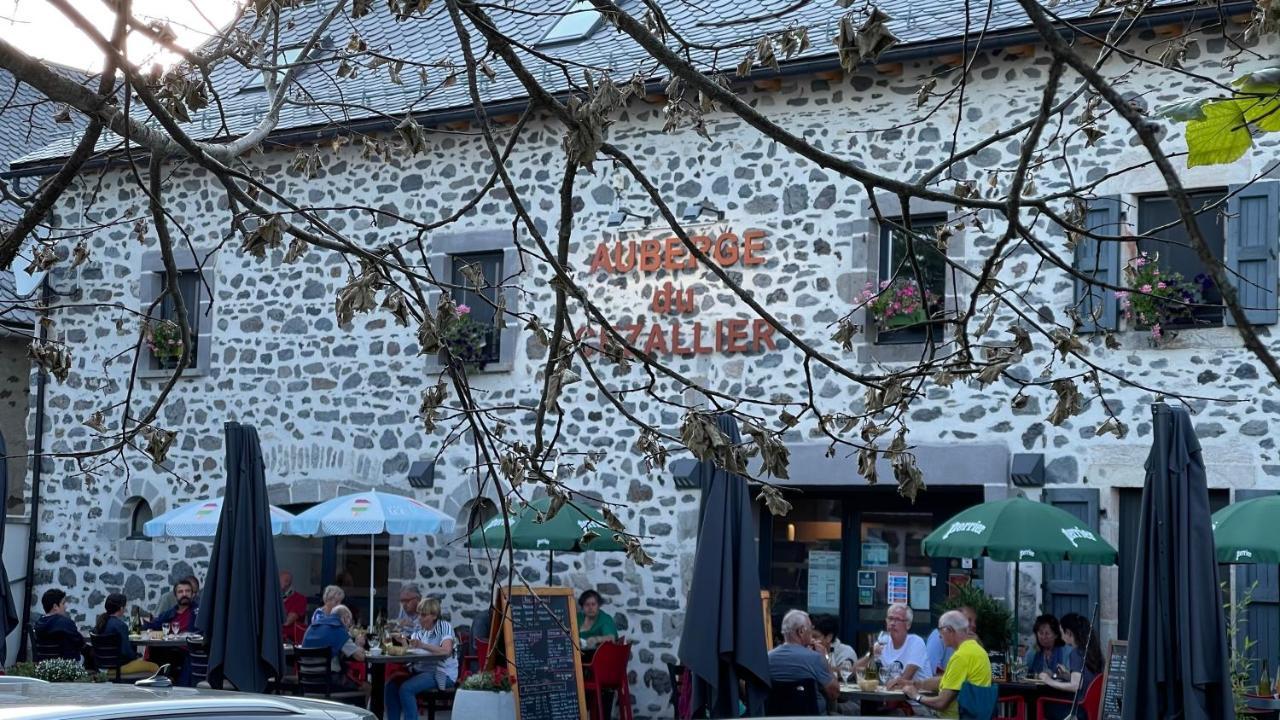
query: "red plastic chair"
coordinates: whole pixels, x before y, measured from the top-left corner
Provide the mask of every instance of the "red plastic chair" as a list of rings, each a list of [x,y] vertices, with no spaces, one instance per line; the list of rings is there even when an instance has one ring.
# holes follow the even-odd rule
[[[602,700],[602,691],[615,691],[621,720],[633,720],[632,705],[629,689],[627,666],[631,651],[630,645],[616,642],[605,642],[597,648],[591,662],[585,666],[584,679],[585,691],[589,697],[594,695],[594,719],[599,720],[605,718]]]
[[[1017,695],[1011,695],[1007,696],[1002,696],[997,699],[997,703],[998,713],[1002,710],[1011,709],[1014,711],[1014,715],[1003,715],[997,714],[992,720],[1027,720],[1027,707],[1025,698]]]
[[[1102,683],[1102,676],[1098,674],[1089,685],[1080,704],[1080,708],[1084,711],[1087,720],[1099,720],[1099,713],[1103,688]],[[1038,717],[1044,717],[1048,704],[1072,705],[1072,700],[1047,697],[1042,697],[1037,700],[1036,709]]]

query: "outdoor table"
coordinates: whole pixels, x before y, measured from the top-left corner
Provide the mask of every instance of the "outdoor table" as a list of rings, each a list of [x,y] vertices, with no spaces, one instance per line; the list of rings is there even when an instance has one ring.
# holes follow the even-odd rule
[[[1246,703],[1249,713],[1249,717],[1258,718],[1276,718],[1280,710],[1280,699],[1254,696],[1246,696]]]
[[[186,648],[189,640],[203,640],[202,636],[194,635],[178,636],[155,639],[137,636],[130,636],[129,641],[137,647],[152,648]]]
[[[839,687],[839,701],[855,700],[883,705],[890,703],[910,703],[903,691],[897,690],[890,691],[882,688],[875,691],[864,691],[855,683],[842,683]]]
[[[366,650],[365,661],[368,667],[371,687],[370,700],[370,709],[377,717],[382,717],[384,711],[385,667],[390,664],[406,664],[416,662],[426,657],[425,653],[414,653],[396,656],[384,654],[372,655]]]

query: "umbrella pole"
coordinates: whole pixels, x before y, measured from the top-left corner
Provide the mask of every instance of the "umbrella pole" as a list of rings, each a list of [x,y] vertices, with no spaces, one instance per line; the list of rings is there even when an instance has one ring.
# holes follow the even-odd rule
[[[1020,562],[1015,560],[1014,593],[1015,626],[1011,648],[1012,654],[1016,657],[1019,650],[1018,643],[1020,632]]]
[[[373,638],[374,626],[375,604],[375,543],[374,545],[375,536],[371,532],[370,537],[370,561],[369,594],[370,604],[368,621],[369,633],[369,637]]]
[[[554,563],[554,550],[549,551],[548,570],[548,585],[554,587],[554,571],[553,567]]]

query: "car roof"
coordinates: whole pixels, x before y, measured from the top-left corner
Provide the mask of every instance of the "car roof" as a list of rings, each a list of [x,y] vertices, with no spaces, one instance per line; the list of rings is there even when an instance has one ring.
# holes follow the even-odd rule
[[[348,719],[373,717],[351,706],[329,701],[177,687],[167,688],[143,688],[125,684],[99,683],[31,683],[0,683],[0,720],[75,720],[80,718],[102,720],[113,718],[161,717],[215,711],[233,718],[236,714],[279,715],[283,718],[291,717]]]

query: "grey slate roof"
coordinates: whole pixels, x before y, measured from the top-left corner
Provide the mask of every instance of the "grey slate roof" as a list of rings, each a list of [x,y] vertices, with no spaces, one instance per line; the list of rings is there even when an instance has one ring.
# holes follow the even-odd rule
[[[312,101],[311,106],[287,105],[275,132],[340,125],[373,118],[465,110],[471,104],[463,75],[451,87],[437,88],[449,72],[430,68],[425,87],[411,67],[402,70],[403,85],[391,84],[386,67],[375,70],[361,68],[356,78],[337,79],[334,47],[341,51],[353,31],[358,32],[372,50],[423,63],[452,59],[461,62],[458,42],[444,3],[433,3],[425,15],[397,22],[379,1],[369,15],[357,20],[342,16],[329,27],[328,50],[320,52],[325,61],[309,66],[297,79]],[[764,19],[747,24],[717,25],[727,19],[765,16],[796,4],[794,0],[698,0],[662,0],[670,22],[687,39],[698,43],[740,46],[721,54],[720,66],[731,71],[751,44],[764,34],[799,26],[808,27],[812,47],[796,62],[832,57],[838,21],[846,12],[832,0],[815,0],[779,19]],[[1028,22],[1014,0],[992,0],[991,4],[969,0],[939,0],[930,4],[912,0],[883,0],[877,5],[892,17],[890,27],[900,39],[899,55],[966,34],[966,6],[970,33],[974,35],[985,26],[988,35],[1024,28]],[[600,69],[611,69],[616,80],[625,80],[638,70],[653,73],[655,63],[629,38],[602,22],[591,35],[579,42],[547,48],[555,56]],[[254,127],[264,111],[266,94],[261,90],[241,90],[259,74],[232,61],[216,68],[212,79],[219,90],[230,135],[240,135]],[[560,17],[554,15],[569,6],[569,0],[520,0],[509,4],[520,9],[489,9],[495,22],[520,42],[535,46]],[[280,48],[301,45],[332,4],[330,0],[317,1],[288,11],[290,23],[283,23]],[[490,63],[499,73],[496,81],[480,80],[487,103],[521,100],[526,95],[518,80],[495,59]],[[212,108],[195,116],[186,129],[198,139],[225,137],[217,112]],[[64,140],[21,158],[23,164],[38,164],[68,155],[75,141]],[[550,66],[526,54],[526,62],[551,90],[568,89],[563,77]],[[1096,0],[1061,0],[1054,9],[1062,18],[1085,18],[1096,6]],[[1160,3],[1163,9],[1195,5],[1174,0]],[[624,9],[635,13],[640,0],[622,0]],[[103,149],[118,143],[117,137],[104,133]],[[704,68],[712,57],[705,52],[695,60]],[[1205,7],[1199,9],[1207,19],[1218,9]],[[477,33],[472,44],[479,50],[485,45]]]
[[[57,105],[46,100],[41,93],[20,82],[8,71],[0,70],[0,168],[7,169],[12,161],[48,145],[59,138],[72,136],[84,127],[83,117],[72,113],[72,121],[68,123],[56,123],[53,118],[59,109]],[[4,270],[0,272],[0,324],[32,325],[35,316],[28,310],[13,307],[13,303],[22,298],[16,293],[12,271]],[[22,211],[16,204],[0,199],[0,223],[14,222]],[[88,73],[74,69],[51,64],[50,67],[60,74],[81,83],[88,81]],[[28,193],[37,186],[35,178],[17,183],[17,190]]]

